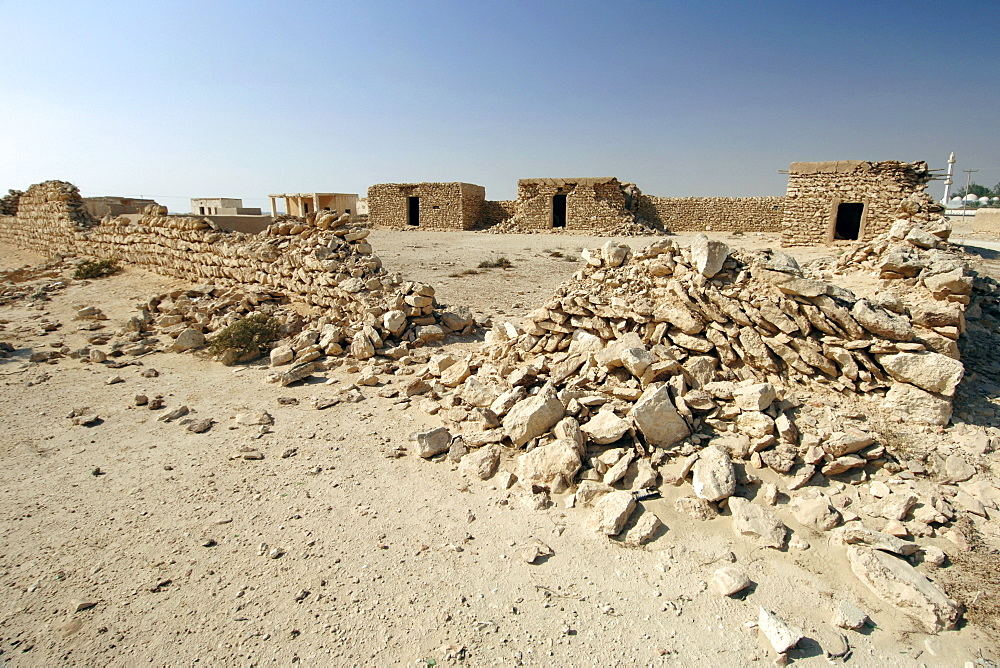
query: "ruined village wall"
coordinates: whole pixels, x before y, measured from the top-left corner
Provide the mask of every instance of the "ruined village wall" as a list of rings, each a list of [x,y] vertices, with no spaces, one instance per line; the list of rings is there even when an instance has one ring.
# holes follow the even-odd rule
[[[842,161],[821,163],[793,163],[790,169],[782,226],[782,243],[787,246],[832,243],[837,206],[841,203],[865,203],[865,208],[858,241],[868,241],[881,234],[887,233],[901,211],[901,202],[915,193],[922,192],[930,177],[925,163]]]
[[[324,313],[351,333],[364,330],[375,348],[391,338],[443,337],[446,330],[439,331],[433,287],[404,281],[396,274],[388,274],[366,240],[369,229],[350,227],[348,214],[316,216],[314,222],[283,220],[254,235],[221,230],[203,217],[165,215],[165,207],[150,207],[140,216],[107,217],[98,223],[85,216],[76,187],[64,182],[48,182],[32,186],[22,197],[17,216],[0,217],[0,242],[46,254],[78,255],[109,259],[195,283],[275,291],[301,302],[324,308]],[[381,316],[393,311],[392,325],[385,324]]]
[[[368,189],[369,222],[376,225],[399,229],[408,228],[408,197],[419,197],[419,227],[430,229],[470,229],[479,223],[482,215],[485,198],[485,188],[473,184],[459,183],[419,183],[415,184],[375,184]]]
[[[639,202],[638,213],[644,219],[671,232],[691,231],[772,232],[781,231],[784,197],[753,197],[737,198],[715,197],[662,197],[642,195]]]

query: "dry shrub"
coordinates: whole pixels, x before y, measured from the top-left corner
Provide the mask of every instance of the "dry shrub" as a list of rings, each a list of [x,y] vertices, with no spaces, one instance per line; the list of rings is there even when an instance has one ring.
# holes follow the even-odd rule
[[[277,320],[262,313],[254,313],[233,323],[219,331],[210,341],[208,349],[210,353],[217,355],[228,349],[233,349],[245,354],[261,352],[267,348],[269,344],[279,338],[279,329],[280,325]]]
[[[94,279],[109,276],[119,272],[121,269],[116,260],[108,259],[103,260],[89,261],[84,261],[77,266],[73,276],[77,280]]]

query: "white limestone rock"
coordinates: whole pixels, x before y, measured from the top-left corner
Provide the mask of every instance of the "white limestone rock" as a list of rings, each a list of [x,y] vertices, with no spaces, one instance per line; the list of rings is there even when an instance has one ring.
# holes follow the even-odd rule
[[[603,445],[613,443],[623,437],[631,427],[631,423],[619,417],[609,408],[605,407],[580,428],[594,444]]]
[[[760,546],[780,549],[784,547],[786,542],[787,527],[768,509],[757,505],[741,497],[731,496],[728,501],[729,507],[732,514],[732,524],[734,532],[755,542]]]
[[[790,626],[772,612],[760,606],[758,620],[758,627],[768,640],[775,651],[780,654],[784,654],[796,646],[803,636],[801,630]]]
[[[607,536],[615,536],[619,534],[635,508],[636,503],[632,493],[625,491],[614,491],[604,496],[594,504],[592,520],[593,527],[597,532]]]
[[[732,596],[742,591],[751,585],[752,583],[745,570],[738,566],[734,565],[730,565],[717,569],[714,573],[709,583],[710,588],[721,596]]]
[[[698,460],[694,463],[692,481],[695,493],[698,497],[711,502],[719,501],[735,494],[736,484],[735,472],[731,459],[725,450],[715,447],[707,447],[700,452]]]
[[[444,427],[439,427],[432,430],[421,432],[415,432],[409,435],[409,440],[416,443],[416,454],[420,457],[425,458],[429,458],[449,450],[452,440],[452,436],[448,429]]]
[[[545,445],[537,447],[519,456],[514,474],[526,487],[535,484],[550,487],[554,493],[558,493],[565,490],[572,482],[581,465],[580,455],[575,442],[569,440],[561,439]]]
[[[494,475],[498,467],[501,451],[500,445],[491,443],[463,456],[459,463],[458,470],[460,475],[486,481]]]
[[[961,615],[961,609],[958,603],[950,599],[934,584],[904,560],[885,552],[858,545],[850,545],[848,549],[848,558],[853,572],[874,593],[912,618],[928,633],[937,633],[955,628]]]
[[[690,435],[690,429],[678,412],[671,399],[667,385],[651,385],[641,395],[629,413],[635,424],[649,444],[658,447],[669,447]]]
[[[947,425],[953,411],[951,401],[944,397],[924,390],[907,383],[897,382],[890,387],[881,406],[886,411],[902,416],[911,422],[934,425]]]
[[[878,356],[878,361],[894,380],[909,383],[929,392],[940,394],[950,397],[954,395],[955,390],[964,375],[964,365],[960,361],[939,353],[938,352],[904,352]]]
[[[694,269],[707,278],[712,278],[722,269],[723,265],[729,254],[729,248],[725,243],[715,240],[710,240],[705,234],[698,234],[691,243],[691,259]]]
[[[525,398],[514,405],[502,420],[503,427],[510,437],[515,446],[522,446],[530,440],[543,434],[556,424],[566,414],[562,403],[554,392],[544,390],[536,395]]]

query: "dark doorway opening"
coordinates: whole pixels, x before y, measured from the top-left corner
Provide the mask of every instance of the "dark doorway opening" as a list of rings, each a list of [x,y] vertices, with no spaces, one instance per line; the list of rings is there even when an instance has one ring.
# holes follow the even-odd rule
[[[842,203],[837,206],[837,211],[834,232],[834,239],[843,240],[858,240],[859,238],[861,224],[864,207],[864,203]]]
[[[552,228],[566,228],[567,196],[564,194],[553,195],[552,208]]]
[[[408,198],[408,217],[407,221],[409,226],[419,226],[419,213],[420,215],[419,197],[412,196]]]

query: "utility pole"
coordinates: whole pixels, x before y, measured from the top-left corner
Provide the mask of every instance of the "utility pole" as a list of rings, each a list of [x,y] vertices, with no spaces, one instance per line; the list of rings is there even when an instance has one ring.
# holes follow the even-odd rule
[[[944,196],[942,202],[943,204],[947,205],[949,196],[950,188],[953,183],[952,177],[953,173],[953,168],[956,161],[954,152],[951,152],[948,162],[948,170],[946,179],[944,183],[945,185]]]
[[[971,177],[972,173],[980,171],[978,169],[966,169],[961,171],[968,173],[966,193],[966,197],[969,193],[969,189],[971,188]],[[967,206],[965,197],[963,197],[963,214]]]

